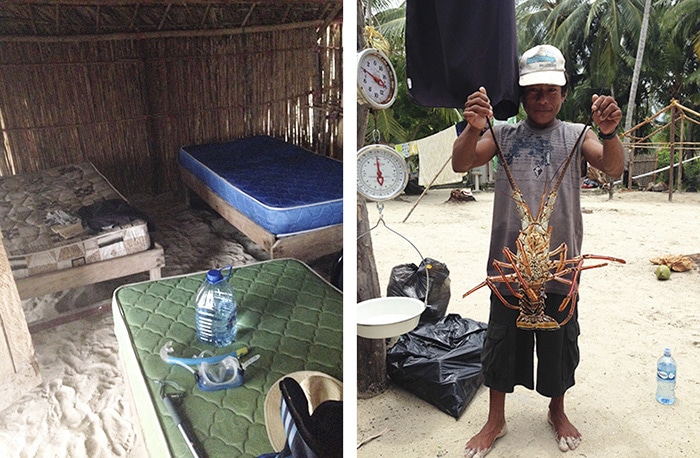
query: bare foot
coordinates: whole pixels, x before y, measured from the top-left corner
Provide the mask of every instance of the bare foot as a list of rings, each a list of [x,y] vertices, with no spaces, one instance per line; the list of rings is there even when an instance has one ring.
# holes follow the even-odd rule
[[[581,435],[574,425],[571,423],[566,415],[563,411],[555,413],[550,410],[548,414],[548,423],[552,426],[560,450],[563,452],[576,449],[580,444],[582,439]]]
[[[465,458],[484,458],[491,450],[495,441],[504,436],[507,432],[507,426],[505,422],[494,422],[488,421],[479,433],[472,437],[465,447]]]

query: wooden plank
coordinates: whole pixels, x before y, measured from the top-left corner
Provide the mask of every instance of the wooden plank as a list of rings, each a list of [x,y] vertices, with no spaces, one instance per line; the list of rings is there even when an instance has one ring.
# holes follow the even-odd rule
[[[55,292],[148,271],[153,279],[152,269],[159,269],[165,265],[164,252],[160,245],[156,244],[153,249],[113,259],[29,277],[16,280],[19,295],[23,300],[28,298],[35,297]]]
[[[277,237],[240,212],[213,191],[186,169],[180,165],[181,176],[185,184],[226,220],[267,252],[273,258],[291,257],[305,261],[313,260],[328,254],[339,252],[342,247],[342,224],[282,237]]]
[[[62,313],[56,317],[35,321],[29,324],[29,329],[32,334],[44,331],[65,324],[103,313],[111,311],[111,298],[70,312]]]
[[[332,226],[292,236],[279,238],[272,247],[271,258],[285,258],[290,257],[306,261],[315,259],[330,254],[339,252],[342,248],[343,238],[343,233],[342,224]]]
[[[41,382],[41,377],[29,331],[18,291],[13,278],[0,233],[0,394],[0,411]]]
[[[309,28],[318,28],[323,25],[323,21],[319,20],[286,24],[260,25],[243,27],[219,29],[185,30],[169,30],[138,32],[126,32],[80,35],[55,35],[51,36],[31,35],[0,35],[0,42],[55,43],[72,43],[106,41],[133,40],[179,38],[206,37],[229,36],[243,34],[248,34]]]

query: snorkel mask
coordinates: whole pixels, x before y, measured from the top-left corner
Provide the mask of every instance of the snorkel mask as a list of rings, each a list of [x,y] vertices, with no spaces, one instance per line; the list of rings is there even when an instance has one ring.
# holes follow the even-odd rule
[[[216,356],[212,356],[210,352],[206,351],[201,352],[199,356],[191,358],[183,358],[170,355],[173,351],[172,341],[168,341],[160,350],[160,356],[166,363],[178,365],[185,368],[194,375],[199,388],[204,391],[214,391],[237,387],[243,383],[245,371],[249,365],[259,359],[260,355],[254,355],[242,364],[238,358],[248,353],[247,348],[242,348],[227,354]],[[197,371],[189,366],[197,366]]]

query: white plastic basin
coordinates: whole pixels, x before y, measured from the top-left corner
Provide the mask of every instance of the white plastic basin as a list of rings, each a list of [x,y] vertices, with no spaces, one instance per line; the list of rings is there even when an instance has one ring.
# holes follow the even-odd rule
[[[425,310],[425,304],[418,299],[406,297],[387,297],[366,300],[357,304],[357,333],[360,337],[372,339],[381,339],[395,337],[408,332],[414,329],[418,325],[421,313]]]

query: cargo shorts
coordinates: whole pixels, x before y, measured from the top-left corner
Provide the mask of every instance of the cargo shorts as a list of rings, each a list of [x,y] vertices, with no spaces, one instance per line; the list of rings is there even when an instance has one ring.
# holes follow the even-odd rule
[[[558,330],[550,331],[530,331],[518,329],[514,323],[520,311],[507,308],[496,295],[492,293],[487,333],[482,352],[481,359],[485,385],[492,389],[511,394],[517,384],[532,390],[535,386],[533,375],[535,350],[537,355],[537,392],[546,397],[559,397],[575,384],[574,374],[580,359],[578,340],[580,332],[577,309],[569,322]],[[560,313],[557,309],[566,296],[558,294],[548,293],[545,302],[545,313],[561,322],[568,315],[569,307]],[[518,300],[513,296],[503,296],[510,304],[517,304]]]

